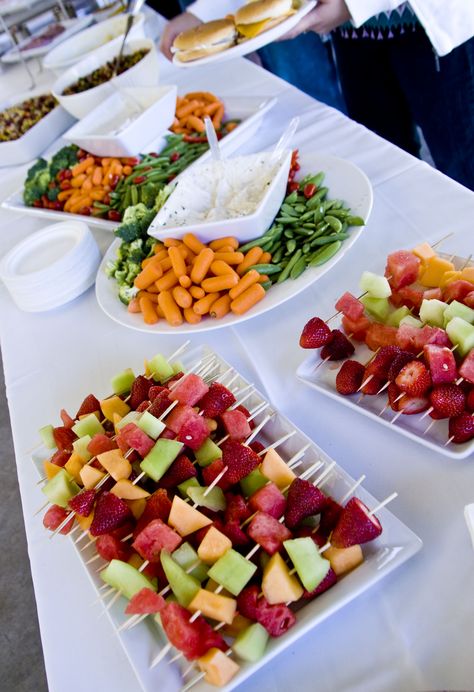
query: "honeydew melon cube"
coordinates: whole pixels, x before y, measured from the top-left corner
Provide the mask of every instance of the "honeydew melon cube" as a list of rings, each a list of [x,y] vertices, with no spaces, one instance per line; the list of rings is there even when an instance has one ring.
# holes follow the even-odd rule
[[[211,519],[175,495],[173,500],[168,522],[172,527],[176,529],[181,536],[185,536],[213,523]]]
[[[160,557],[161,563],[170,587],[180,604],[185,607],[189,605],[200,589],[200,582],[195,578],[189,574],[173,559],[169,553],[165,551],[161,551]]]
[[[127,403],[123,401],[120,397],[115,395],[101,401],[100,406],[103,414],[106,419],[113,422],[116,415],[122,418],[131,410]]]
[[[363,304],[369,314],[376,318],[380,322],[384,322],[388,316],[390,312],[390,305],[387,298],[377,298],[370,295],[361,296],[360,300]]]
[[[257,569],[256,565],[245,558],[234,550],[230,549],[213,565],[209,571],[208,575],[233,595],[238,595],[251,578]]]
[[[59,472],[43,486],[42,491],[50,502],[59,506],[65,508],[71,498],[80,492],[80,488],[67,471],[62,467]]]
[[[411,315],[407,315],[407,316],[401,319],[399,325],[400,326],[405,324],[411,326],[415,328],[422,328],[423,324],[420,320],[416,318]]]
[[[202,589],[200,589],[188,606],[189,610],[192,612],[200,611],[205,616],[217,621],[231,624],[236,614],[237,603],[235,599]]]
[[[156,482],[163,476],[181,451],[184,444],[175,440],[163,439],[158,439],[153,447],[140,464],[140,468]]]
[[[166,427],[164,423],[154,416],[145,410],[136,422],[137,426],[151,438],[156,440]]]
[[[232,646],[234,653],[241,659],[248,662],[256,662],[263,656],[270,636],[265,628],[257,622],[252,624],[238,634]]]
[[[411,316],[410,310],[407,306],[403,305],[394,311],[390,314],[388,316],[385,323],[389,326],[399,327],[402,320],[406,317]]]
[[[112,378],[111,383],[112,390],[114,394],[119,395],[130,392],[133,383],[135,379],[135,375],[131,368],[127,368],[127,369],[117,374]]]
[[[456,300],[453,300],[446,309],[444,313],[444,324],[446,325],[449,321],[455,317],[459,317],[472,325],[474,322],[474,310],[468,306]]]
[[[45,447],[49,449],[53,449],[57,447],[53,434],[53,425],[46,425],[39,429],[38,433],[39,433],[41,440]]]
[[[216,686],[223,687],[236,675],[239,670],[239,665],[218,648],[212,646],[205,655],[197,659],[200,670],[205,673],[204,680],[210,684]]]
[[[304,537],[300,538],[286,540],[283,544],[293,564],[300,579],[306,590],[310,592],[314,590],[325,577],[330,569],[330,562],[321,556],[314,542],[311,537]]]
[[[206,579],[208,572],[208,566],[202,562],[198,554],[189,542],[183,542],[172,554],[172,558],[187,572],[192,565],[196,566],[188,573],[197,579],[201,583]]]
[[[372,273],[368,271],[364,271],[360,280],[360,287],[363,292],[367,292],[371,296],[375,298],[388,298],[391,294],[391,287],[386,277]]]
[[[259,470],[265,478],[274,482],[280,490],[290,485],[296,476],[282,457],[278,453],[275,449],[271,448],[266,452]]]
[[[202,561],[210,565],[214,564],[219,559],[230,549],[232,548],[232,542],[226,535],[213,526],[211,526],[199,546],[197,554]]]
[[[188,496],[187,492],[189,487],[201,487],[198,480],[194,477],[191,478],[181,483],[177,486],[180,493],[183,497],[183,498],[187,498]]]
[[[222,457],[222,450],[208,437],[205,442],[195,452],[195,457],[198,463],[201,467],[205,467],[209,465],[214,461]]]
[[[116,559],[113,559],[105,569],[99,573],[103,581],[121,592],[129,600],[143,588],[148,588],[154,590],[151,582],[146,577],[130,564]]]
[[[261,472],[260,468],[257,468],[252,471],[246,476],[240,480],[240,486],[243,493],[245,497],[249,497],[269,482],[269,479]]]
[[[86,435],[73,442],[73,448],[74,452],[78,454],[84,462],[88,461],[92,458],[92,454],[89,452],[87,448],[91,440],[92,439],[90,435]]]
[[[114,426],[117,432],[128,424],[131,423],[136,423],[138,426],[138,423],[141,418],[142,414],[136,411],[131,410],[118,420],[114,421]]]
[[[95,434],[99,433],[103,434],[105,432],[103,427],[97,417],[94,413],[90,413],[81,419],[72,426],[73,432],[80,438],[88,435],[92,438]]]
[[[181,372],[184,372],[184,364],[180,361],[174,361],[174,362],[170,364],[173,371],[174,376],[175,375]]]
[[[452,343],[458,346],[457,352],[462,357],[466,356],[473,347],[474,349],[474,326],[459,317],[455,317],[450,320],[446,326],[446,331]]]
[[[149,372],[153,375],[154,379],[161,382],[165,381],[171,377],[175,374],[173,368],[162,354],[157,354],[148,362],[148,366]]]
[[[226,501],[222,489],[217,486],[209,490],[207,487],[191,487],[188,488],[187,493],[196,505],[205,507],[213,511],[223,511],[226,507]]]
[[[264,569],[262,581],[262,590],[265,597],[270,604],[285,603],[299,600],[303,594],[303,588],[295,575],[291,574],[288,567],[279,553],[275,553],[270,559]]]
[[[444,313],[449,304],[437,299],[423,299],[422,303],[419,310],[419,316],[422,321],[423,322],[431,326],[444,327]]]

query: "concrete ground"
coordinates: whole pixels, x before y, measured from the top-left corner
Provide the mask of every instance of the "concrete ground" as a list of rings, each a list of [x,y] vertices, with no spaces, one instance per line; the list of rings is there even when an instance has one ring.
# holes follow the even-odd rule
[[[46,692],[47,686],[34,595],[29,565],[21,504],[16,474],[11,472],[11,468],[16,468],[13,458],[14,453],[2,370],[0,368],[0,443],[3,458],[0,467],[0,484],[2,499],[0,506],[0,552],[1,558],[0,589],[0,690],[12,692]]]

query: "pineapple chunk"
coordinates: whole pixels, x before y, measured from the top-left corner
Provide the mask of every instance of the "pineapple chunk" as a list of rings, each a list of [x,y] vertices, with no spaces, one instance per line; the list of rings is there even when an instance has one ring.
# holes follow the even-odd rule
[[[221,686],[225,685],[235,676],[239,669],[239,665],[219,649],[213,647],[203,656],[197,659],[200,670],[205,673],[205,681],[212,685]]]
[[[264,569],[262,583],[262,590],[265,597],[270,604],[293,602],[299,600],[303,593],[303,588],[295,575],[291,575],[288,567],[279,553],[275,553],[270,559]]]

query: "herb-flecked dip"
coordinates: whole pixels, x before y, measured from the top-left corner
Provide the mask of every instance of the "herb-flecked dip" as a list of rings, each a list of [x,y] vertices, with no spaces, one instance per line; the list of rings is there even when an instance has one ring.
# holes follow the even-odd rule
[[[111,79],[114,73],[117,57],[92,72],[80,78],[64,90],[62,95],[66,96],[83,92],[103,84]],[[135,65],[147,55],[150,49],[140,49],[130,54],[122,56],[117,74],[121,74]]]

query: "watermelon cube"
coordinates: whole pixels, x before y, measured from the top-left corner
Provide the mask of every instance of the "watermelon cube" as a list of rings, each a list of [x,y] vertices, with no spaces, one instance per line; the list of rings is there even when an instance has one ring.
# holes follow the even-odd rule
[[[366,334],[365,341],[367,345],[371,350],[375,351],[382,346],[397,345],[397,328],[376,323],[372,323],[368,328]]]
[[[472,349],[464,359],[462,364],[459,369],[459,375],[472,384],[474,384],[474,349]]]
[[[404,286],[397,291],[393,291],[390,300],[395,307],[400,307],[401,305],[405,305],[409,308],[418,310],[424,298],[424,289],[415,285],[411,286]]]
[[[463,301],[465,305],[474,309],[474,290],[471,291],[471,292],[466,295]]]
[[[132,545],[142,558],[151,562],[159,562],[161,549],[171,553],[178,547],[182,540],[180,535],[169,526],[159,519],[154,519],[137,535]]]
[[[454,382],[457,378],[457,368],[455,359],[453,353],[449,348],[433,344],[425,344],[423,348],[424,356],[426,362],[429,368],[433,385]]]
[[[423,300],[437,300],[441,301],[443,298],[442,290],[438,287],[434,288],[428,289],[423,292]]]
[[[397,331],[397,344],[402,350],[406,350],[414,353],[417,352],[417,348],[415,344],[415,340],[417,339],[417,335],[420,329],[405,323],[401,323]]]
[[[44,527],[54,532],[66,518],[69,514],[63,507],[53,504],[46,512],[43,518],[43,523]],[[60,530],[60,533],[64,535],[68,534],[72,530],[74,523],[74,516],[72,516],[70,521]]]
[[[473,284],[469,281],[462,280],[458,280],[450,283],[444,288],[443,293],[443,297],[444,301],[449,302],[456,300],[460,302],[464,302],[465,297],[474,289]]]
[[[419,258],[411,252],[403,250],[399,250],[388,255],[385,271],[385,275],[394,289],[399,289],[413,283],[417,280],[419,267],[421,263]]]
[[[367,317],[363,315],[356,320],[352,320],[347,316],[343,314],[342,321],[342,325],[344,332],[348,335],[350,334],[352,338],[358,341],[365,341],[366,333],[371,323],[371,322]]]
[[[132,551],[129,545],[113,533],[108,533],[97,537],[95,545],[97,551],[102,558],[108,562],[110,562],[114,559],[120,560],[124,562],[128,561],[132,554]]]
[[[155,444],[155,440],[152,439],[134,423],[129,423],[121,429],[120,436],[130,448],[135,449],[143,459],[148,454]]]
[[[177,400],[181,403],[193,406],[209,392],[209,388],[202,378],[195,374],[191,373],[182,378],[179,382],[173,389],[169,395],[171,400]]]
[[[348,292],[345,292],[335,304],[335,309],[341,312],[348,318],[353,321],[356,321],[362,317],[364,313],[364,306],[361,301]]]
[[[177,435],[180,431],[182,427],[189,419],[193,419],[195,417],[196,413],[192,407],[186,404],[178,404],[169,414],[166,418],[166,426],[170,429]]]
[[[193,450],[199,449],[207,438],[209,437],[210,431],[203,417],[192,410],[192,414],[181,427],[177,437],[178,440]]]
[[[241,411],[235,409],[233,410],[225,411],[220,417],[231,440],[244,441],[251,433],[251,429],[246,417]]]
[[[286,506],[286,499],[277,486],[272,481],[255,492],[249,499],[249,506],[252,511],[260,511],[270,515],[276,519],[279,519],[284,513]]]
[[[418,354],[423,349],[425,344],[434,344],[442,346],[450,347],[451,343],[444,329],[436,327],[431,327],[427,324],[422,328],[417,330],[414,340],[414,346]]]
[[[130,615],[135,615],[154,614],[160,612],[164,607],[166,602],[162,596],[151,589],[146,587],[144,587],[131,598],[125,610],[125,614]]]
[[[247,531],[249,536],[265,550],[270,556],[281,550],[284,541],[290,539],[292,535],[287,527],[272,516],[263,512],[258,511],[255,515],[250,524]]]
[[[160,612],[161,622],[166,635],[172,645],[182,652],[188,660],[194,660],[202,656],[210,649],[214,647],[226,651],[228,645],[219,633],[214,631],[210,624],[201,616],[191,621],[189,610],[175,602],[168,602]]]

